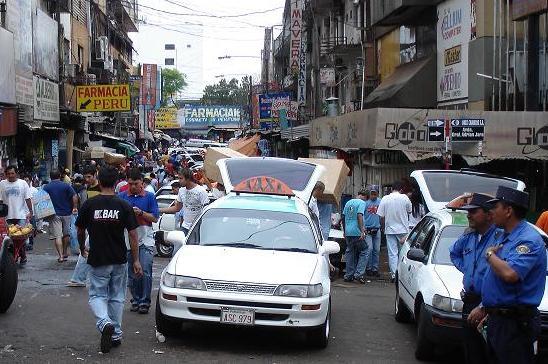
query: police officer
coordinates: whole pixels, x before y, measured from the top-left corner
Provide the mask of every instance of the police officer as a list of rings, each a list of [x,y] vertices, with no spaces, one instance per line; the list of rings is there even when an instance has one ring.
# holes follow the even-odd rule
[[[489,201],[495,204],[492,210],[494,223],[505,231],[497,241],[497,245],[486,250],[485,259],[489,265],[482,284],[482,304],[472,311],[468,318],[469,324],[478,325],[487,314],[487,339],[490,360],[496,363],[534,363],[534,343],[540,331],[539,313],[537,308],[543,296],[546,278],[546,250],[543,240],[536,230],[524,220],[528,209],[528,194],[508,187],[499,186],[495,199]]]
[[[461,295],[464,304],[462,315],[465,323],[470,312],[481,303],[481,286],[488,264],[484,257],[486,249],[495,245],[495,240],[503,233],[492,222],[489,201],[493,196],[478,193],[474,193],[469,203],[458,209],[466,210],[470,228],[454,244],[450,250],[450,257],[456,268],[463,273],[463,284],[464,288]],[[487,363],[487,356],[485,342],[475,325],[465,325],[463,329],[463,338],[466,363]]]

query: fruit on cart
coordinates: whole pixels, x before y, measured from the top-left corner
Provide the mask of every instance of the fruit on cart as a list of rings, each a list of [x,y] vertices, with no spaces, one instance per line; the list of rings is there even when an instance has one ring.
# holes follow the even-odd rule
[[[27,226],[21,226],[17,224],[10,224],[8,227],[8,234],[15,237],[20,236],[25,236],[29,234],[33,231],[32,225],[30,224],[25,225]]]

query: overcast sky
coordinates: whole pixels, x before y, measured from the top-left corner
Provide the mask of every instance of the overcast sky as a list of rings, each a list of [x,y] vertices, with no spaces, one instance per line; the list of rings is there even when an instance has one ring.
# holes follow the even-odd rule
[[[284,0],[139,0],[139,18],[144,20],[148,23],[162,28],[175,29],[172,33],[177,37],[203,39],[203,52],[202,63],[198,60],[191,60],[194,64],[187,64],[186,73],[203,66],[203,81],[204,85],[215,83],[219,81],[215,76],[224,75],[229,79],[235,77],[239,79],[244,75],[250,74],[257,78],[260,74],[260,52],[263,47],[264,31],[264,26],[275,26],[282,23]],[[254,12],[262,12],[271,9],[276,9],[265,13],[229,18],[219,18],[214,16],[224,17]],[[233,56],[255,56],[258,58],[236,58],[220,60],[217,57],[226,55]],[[136,52],[140,52],[139,48],[147,46],[143,44],[136,44]],[[281,27],[274,27],[275,36],[280,33]],[[148,62],[137,57],[138,62]],[[188,15],[176,15],[167,13],[176,13]],[[164,57],[160,54],[158,58]]]

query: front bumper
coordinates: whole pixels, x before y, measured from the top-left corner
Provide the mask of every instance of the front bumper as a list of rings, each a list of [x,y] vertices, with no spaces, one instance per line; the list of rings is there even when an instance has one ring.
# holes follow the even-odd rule
[[[192,290],[172,288],[160,285],[159,302],[162,314],[169,317],[186,320],[220,323],[221,307],[251,309],[255,311],[255,326],[284,327],[313,327],[322,325],[326,321],[329,305],[329,296],[325,295],[317,298],[303,298],[283,297],[267,295],[256,295]],[[302,305],[319,305],[319,309],[311,310],[303,310]],[[166,296],[173,298],[166,300]],[[172,299],[176,296],[176,301]]]
[[[426,310],[424,314],[427,315],[427,320],[428,324],[425,331],[428,340],[436,344],[448,344],[452,345],[459,344],[462,340],[462,313],[451,313],[437,309],[429,305],[425,305]]]

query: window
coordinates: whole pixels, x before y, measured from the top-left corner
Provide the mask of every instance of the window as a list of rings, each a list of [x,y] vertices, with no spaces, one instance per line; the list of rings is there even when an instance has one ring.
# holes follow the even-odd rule
[[[165,50],[175,50],[175,44],[165,44]]]
[[[166,67],[168,65],[174,65],[175,63],[175,62],[174,58],[165,58],[165,63]]]
[[[286,250],[317,253],[317,245],[311,225],[306,217],[300,214],[269,211],[263,211],[243,209],[225,209],[219,208],[208,210],[197,223],[188,237],[187,244],[192,245],[212,245],[269,250]],[[239,229],[233,229],[236,225]]]
[[[82,46],[78,45],[78,64],[82,66],[84,62],[84,48]]]
[[[455,242],[464,232],[467,228],[467,226],[453,225],[449,225],[444,228],[441,233],[432,259],[432,264],[453,265],[450,258],[450,248]]]

